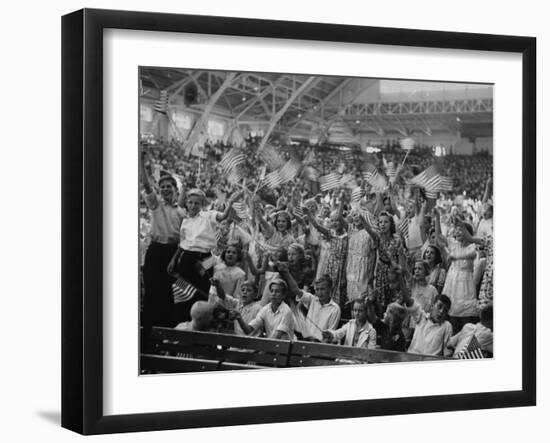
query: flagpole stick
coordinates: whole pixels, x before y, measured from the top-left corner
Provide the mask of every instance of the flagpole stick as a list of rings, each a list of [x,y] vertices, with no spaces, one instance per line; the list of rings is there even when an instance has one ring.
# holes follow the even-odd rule
[[[412,149],[408,149],[406,154],[399,168],[400,169],[402,169],[409,154]]]

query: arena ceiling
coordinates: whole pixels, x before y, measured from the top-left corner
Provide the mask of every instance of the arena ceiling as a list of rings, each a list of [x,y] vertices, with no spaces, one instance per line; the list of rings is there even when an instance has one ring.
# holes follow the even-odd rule
[[[490,87],[473,97],[456,91],[451,98],[435,94],[431,97],[404,97],[388,100],[378,93],[377,99],[369,99],[369,92],[379,89],[380,79],[264,73],[232,73],[221,71],[194,70],[171,68],[142,67],[140,71],[140,81],[141,97],[153,100],[159,99],[160,90],[168,93],[168,106],[183,105],[187,111],[215,116],[230,121],[233,125],[246,124],[266,124],[272,135],[310,137],[312,133],[325,134],[334,131],[351,140],[359,134],[370,134],[389,137],[396,135],[408,136],[417,133],[429,135],[438,132],[463,132],[469,136],[492,136],[492,114],[493,108],[492,91]]]

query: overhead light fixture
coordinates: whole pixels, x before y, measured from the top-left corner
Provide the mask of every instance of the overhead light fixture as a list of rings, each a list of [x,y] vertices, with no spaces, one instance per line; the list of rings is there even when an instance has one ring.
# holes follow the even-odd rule
[[[360,120],[356,120],[355,122],[356,124],[360,124],[361,123]]]
[[[300,113],[298,113],[297,117],[300,118],[302,117],[302,114]]]
[[[243,102],[246,101],[246,97],[243,96],[242,99]]]

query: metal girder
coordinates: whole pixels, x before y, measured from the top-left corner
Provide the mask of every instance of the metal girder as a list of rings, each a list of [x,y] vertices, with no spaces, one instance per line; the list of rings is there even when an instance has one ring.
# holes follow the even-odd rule
[[[232,84],[235,79],[239,77],[237,73],[233,72],[228,74],[225,79],[223,83],[214,94],[210,99],[203,112],[199,121],[195,125],[188,138],[185,148],[185,154],[189,155],[193,146],[197,140],[204,126],[207,121],[210,114],[216,103],[221,96],[228,87]]]
[[[305,90],[309,87],[309,85],[317,78],[312,76],[302,83],[302,84],[299,88],[295,90],[291,96],[284,105],[271,120],[270,124],[263,137],[258,149],[261,150],[265,145],[275,126],[295,99]]]
[[[177,82],[178,85],[175,91],[170,93],[170,91],[174,85],[172,85],[165,90],[169,92],[168,103],[170,103],[174,97],[175,97],[180,93],[182,89],[186,87],[189,83],[193,82],[196,84],[198,84],[197,80],[204,71],[199,71],[193,74],[188,73],[189,75],[188,77]]]
[[[353,79],[349,78],[344,80],[329,93],[320,103],[317,108],[318,109],[312,108],[302,116],[297,119],[290,127],[288,131],[295,129],[297,125],[301,122],[306,119],[312,118],[320,112],[320,108],[326,104],[330,100],[339,92],[350,83]]]
[[[410,114],[415,115],[461,113],[484,113],[493,111],[493,101],[491,97],[486,99],[466,99],[435,101],[407,102],[381,102],[362,104],[356,104],[348,106],[345,111],[347,116],[393,115],[403,115]]]

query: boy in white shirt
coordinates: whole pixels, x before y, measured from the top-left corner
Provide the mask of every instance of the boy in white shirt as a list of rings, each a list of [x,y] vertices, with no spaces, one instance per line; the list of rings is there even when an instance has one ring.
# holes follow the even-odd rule
[[[408,310],[412,319],[416,325],[413,337],[408,352],[427,355],[446,356],[450,356],[451,351],[446,347],[452,335],[452,325],[446,320],[451,304],[451,300],[445,295],[438,295],[435,299],[432,307],[429,313],[424,312],[419,304],[412,299],[408,293],[404,297],[404,303]]]

